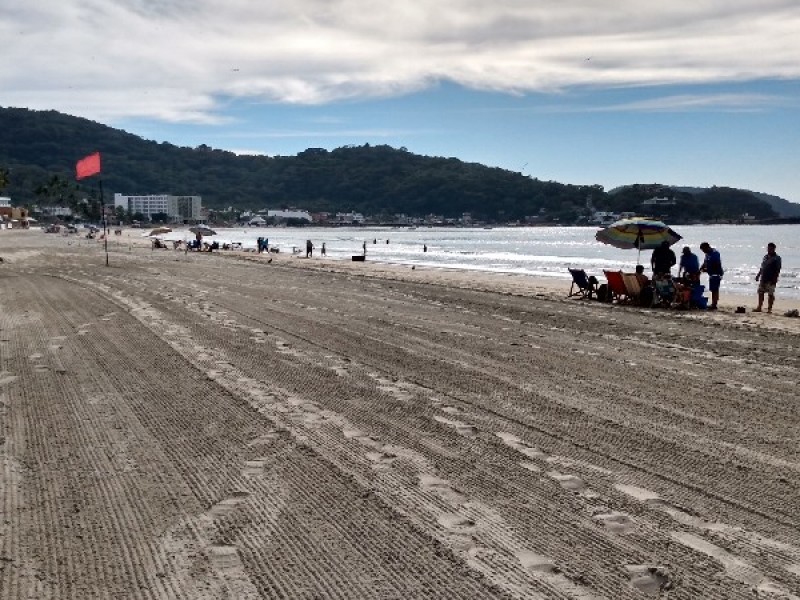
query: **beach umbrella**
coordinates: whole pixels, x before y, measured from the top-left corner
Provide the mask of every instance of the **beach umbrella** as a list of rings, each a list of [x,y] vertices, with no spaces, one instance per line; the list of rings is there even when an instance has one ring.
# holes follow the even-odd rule
[[[636,248],[639,252],[637,259],[637,263],[642,249],[654,249],[666,241],[671,245],[683,238],[663,222],[641,217],[632,217],[617,221],[597,232],[595,237],[597,241],[623,249],[629,249]]]
[[[216,235],[216,232],[208,227],[204,226],[197,226],[189,228],[189,231],[196,234],[200,234],[206,236],[211,236]]]
[[[150,231],[147,235],[150,236],[154,236],[161,235],[172,232],[171,228],[164,226],[160,226],[162,227],[157,227]]]

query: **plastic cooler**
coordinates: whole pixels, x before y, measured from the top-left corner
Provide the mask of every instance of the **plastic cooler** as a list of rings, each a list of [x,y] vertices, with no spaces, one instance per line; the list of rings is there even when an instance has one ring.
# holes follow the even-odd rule
[[[690,300],[692,304],[696,306],[701,309],[707,308],[708,299],[703,295],[705,291],[705,286],[701,285],[697,285],[692,288]]]

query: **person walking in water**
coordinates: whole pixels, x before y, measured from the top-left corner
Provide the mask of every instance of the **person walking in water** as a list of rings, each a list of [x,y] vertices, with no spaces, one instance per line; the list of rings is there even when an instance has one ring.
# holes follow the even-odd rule
[[[366,251],[367,247],[366,240],[365,240],[362,245],[363,251],[363,255],[366,256]]]
[[[767,312],[771,314],[775,297],[775,288],[778,280],[782,265],[781,257],[776,252],[776,244],[771,242],[767,246],[767,254],[763,257],[760,269],[755,279],[759,284],[757,292],[758,296],[758,304],[753,312],[761,312],[763,307],[764,297],[768,296]]]
[[[707,310],[717,310],[721,280],[724,273],[721,261],[721,254],[707,242],[702,242],[699,247],[705,255],[705,259],[700,271],[706,272],[709,277],[709,290],[711,293],[711,304]]]
[[[311,240],[307,240],[306,243],[306,256],[307,258],[312,257],[313,253],[313,244]]]

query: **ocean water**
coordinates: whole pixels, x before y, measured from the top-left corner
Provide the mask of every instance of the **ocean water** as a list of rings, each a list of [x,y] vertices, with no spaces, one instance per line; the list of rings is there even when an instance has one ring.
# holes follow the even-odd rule
[[[436,228],[420,227],[415,229],[374,227],[328,228],[245,228],[217,229],[217,235],[206,239],[242,243],[245,248],[255,248],[258,236],[268,237],[271,247],[278,247],[282,253],[305,252],[305,239],[311,239],[315,246],[314,255],[318,256],[324,242],[328,258],[350,261],[352,255],[362,254],[362,244],[366,242],[368,260],[383,263],[476,271],[511,273],[564,280],[565,284],[571,280],[567,268],[581,268],[603,280],[602,269],[633,271],[638,259],[649,270],[651,250],[622,250],[597,242],[594,238],[597,227]],[[776,242],[783,264],[777,295],[800,299],[800,225],[741,226],[729,225],[702,226],[695,225],[675,228],[684,238],[672,247],[679,256],[683,245],[689,245],[702,261],[703,257],[698,245],[705,240],[720,251],[725,271],[721,294],[755,294],[757,284],[754,279],[769,241]],[[167,240],[192,239],[193,235],[187,231],[177,230],[162,237]]]

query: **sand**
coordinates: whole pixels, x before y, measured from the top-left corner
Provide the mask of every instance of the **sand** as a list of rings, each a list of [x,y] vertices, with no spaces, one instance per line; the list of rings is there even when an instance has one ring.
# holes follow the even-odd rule
[[[647,310],[565,298],[567,286],[523,277],[482,275],[248,253],[207,254],[149,250],[135,230],[110,241],[110,267],[98,242],[37,232],[0,231],[0,518],[0,598],[74,598],[211,599],[234,598],[664,598],[707,599],[800,598],[800,461],[799,450],[800,320],[774,315]],[[723,298],[726,307],[749,303]]]

